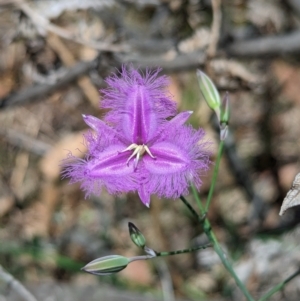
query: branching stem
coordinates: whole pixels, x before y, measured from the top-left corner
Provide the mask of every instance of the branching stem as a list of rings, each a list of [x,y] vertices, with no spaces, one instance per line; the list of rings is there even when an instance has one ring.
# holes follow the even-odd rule
[[[206,218],[205,217],[204,224],[203,223],[203,218],[199,215],[198,214],[198,219],[201,224],[203,225],[204,231],[209,240],[212,244],[215,251],[217,253],[223,264],[227,270],[231,275],[234,279],[236,283],[241,290],[248,301],[255,301],[248,291],[244,284],[241,281],[236,274],[231,264],[228,260],[219,243],[211,227],[211,225],[208,219]],[[193,193],[202,214],[206,214],[205,213],[203,206],[196,190],[192,185],[192,187]],[[194,216],[194,209],[192,213],[191,209],[192,207],[190,204],[186,205],[188,203],[186,199],[185,199],[184,203],[191,212]]]
[[[297,276],[300,275],[300,267],[296,272],[291,275],[286,279],[280,283],[278,284],[268,292],[259,299],[258,301],[264,301],[268,299],[274,294],[280,290],[283,289],[286,284],[292,280]]]

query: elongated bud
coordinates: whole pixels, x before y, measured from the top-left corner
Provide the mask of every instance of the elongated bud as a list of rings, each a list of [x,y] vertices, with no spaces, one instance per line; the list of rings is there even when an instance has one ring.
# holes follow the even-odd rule
[[[210,108],[215,111],[216,115],[217,113],[218,120],[220,120],[220,112],[221,102],[219,93],[214,84],[208,76],[203,72],[199,70],[197,70],[198,83],[199,83],[200,90],[205,100]]]
[[[223,99],[222,98],[221,113],[221,117],[220,122],[221,124],[224,123],[228,124],[229,120],[230,112],[229,99],[229,94],[227,90]]]
[[[230,114],[229,98],[229,94],[227,91],[222,101],[221,110],[220,129],[220,138],[221,140],[225,140],[227,136],[228,132],[228,125]]]
[[[133,223],[129,222],[128,225],[130,235],[131,239],[135,245],[136,245],[141,248],[144,248],[145,246],[146,240],[142,233],[140,231]]]
[[[120,271],[126,268],[129,263],[130,262],[128,258],[118,255],[111,255],[103,257],[94,260],[89,263],[84,267],[81,269],[87,272],[96,275],[108,275],[119,272]]]

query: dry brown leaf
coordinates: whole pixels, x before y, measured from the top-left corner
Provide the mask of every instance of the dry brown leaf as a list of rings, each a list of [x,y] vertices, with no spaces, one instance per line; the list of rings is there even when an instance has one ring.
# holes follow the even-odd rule
[[[286,196],[283,201],[280,211],[279,215],[283,215],[287,209],[288,209],[295,206],[300,205],[300,173],[298,173],[295,177],[294,181],[293,181],[291,189],[288,192]]]

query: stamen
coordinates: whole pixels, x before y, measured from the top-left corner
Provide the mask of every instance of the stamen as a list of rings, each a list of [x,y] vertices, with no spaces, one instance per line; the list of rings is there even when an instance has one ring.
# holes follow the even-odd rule
[[[134,143],[132,144],[125,149],[119,152],[122,153],[129,150],[135,149],[139,146],[138,145]]]
[[[130,160],[131,160],[136,154],[139,159],[139,156],[142,150],[141,151],[142,146],[138,145],[137,146],[134,151],[131,155],[127,160],[126,162],[128,166]]]
[[[146,151],[150,156],[150,157],[155,158],[157,157],[153,156],[150,150],[147,145],[143,145],[143,146]]]
[[[151,158],[156,159],[156,158],[151,152],[148,146],[143,144],[144,145],[138,145],[134,143],[123,150],[119,152],[122,153],[126,151],[134,150],[133,152],[128,159],[127,158],[126,164],[129,165],[129,161],[134,157],[135,157],[134,162],[134,169],[138,168],[137,167],[137,165],[140,159],[143,155],[146,152]]]

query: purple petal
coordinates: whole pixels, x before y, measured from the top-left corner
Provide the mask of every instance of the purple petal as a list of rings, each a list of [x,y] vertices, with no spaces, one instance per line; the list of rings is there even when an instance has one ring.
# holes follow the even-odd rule
[[[159,174],[166,174],[164,175],[175,173],[184,170],[189,163],[189,158],[186,153],[183,152],[180,148],[173,144],[169,142],[160,142],[151,147],[151,152],[156,158],[154,159],[149,156],[145,155],[143,160],[145,167],[150,173]]]
[[[102,102],[102,107],[113,109],[106,115],[105,120],[113,124],[117,131],[123,132],[125,137],[131,140],[132,143],[145,144],[156,134],[156,130],[159,125],[165,122],[165,118],[175,115],[176,109],[176,103],[167,96],[165,90],[167,83],[166,77],[158,77],[157,75],[159,70],[153,73],[148,72],[143,76],[138,71],[133,69],[127,70],[124,67],[121,72],[122,79],[115,76],[109,78],[106,82],[110,85],[110,89],[104,90],[104,98]]]
[[[159,132],[147,143],[150,145],[159,140],[165,140],[166,136],[168,136],[171,129],[174,130],[175,127],[179,127],[183,125],[188,119],[193,112],[194,111],[186,111],[178,114],[173,118],[162,126],[161,127]]]
[[[86,167],[86,171],[89,177],[102,178],[109,176],[116,176],[121,177],[128,174],[133,173],[134,168],[131,160],[127,165],[127,160],[129,156],[130,152],[129,151],[121,152],[125,149],[124,145],[112,145],[104,151],[100,153],[94,158],[88,162]]]
[[[125,144],[129,144],[130,142],[123,137],[111,127],[106,124],[101,120],[91,115],[82,115],[83,118],[86,124],[92,129],[99,135],[103,138],[104,137],[109,137],[110,142],[111,144],[114,138],[115,138],[119,141]]]
[[[153,105],[149,96],[147,89],[143,86],[136,85],[132,90],[131,93],[128,93],[128,99],[131,100],[127,102],[125,108],[125,112],[131,112],[122,116],[124,116],[122,121],[124,129],[126,129],[126,132],[124,131],[126,138],[137,144],[144,144],[148,142],[148,137],[152,137],[156,131],[158,121],[155,113],[152,107]]]
[[[186,112],[182,112],[178,114],[168,122],[169,126],[179,125],[183,125],[186,122],[193,112],[194,111],[184,111]]]
[[[148,192],[146,188],[142,183],[138,189],[138,194],[141,200],[145,206],[149,207],[150,205],[150,195],[149,190]]]
[[[133,163],[129,162],[128,166],[126,162],[129,156],[129,152],[120,152],[124,149],[124,145],[113,145],[91,158],[88,157],[86,160],[72,157],[66,160],[63,164],[64,169],[63,176],[72,178],[70,183],[81,182],[81,188],[85,191],[87,196],[93,193],[97,194],[101,192],[102,187],[105,187],[111,194],[136,190],[138,186],[136,179],[137,175],[134,171]]]
[[[152,159],[149,155],[144,154],[142,165],[144,182],[143,180],[144,189],[151,194],[156,194],[161,197],[174,198],[188,194],[190,183],[193,183],[198,189],[202,184],[200,177],[209,167],[210,163],[209,157],[210,153],[208,150],[209,143],[204,141],[203,142],[204,130],[195,131],[191,126],[182,126],[180,127],[170,128],[164,141],[156,143],[150,147],[152,154],[156,156],[156,160]]]

